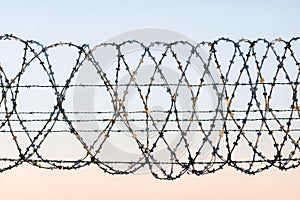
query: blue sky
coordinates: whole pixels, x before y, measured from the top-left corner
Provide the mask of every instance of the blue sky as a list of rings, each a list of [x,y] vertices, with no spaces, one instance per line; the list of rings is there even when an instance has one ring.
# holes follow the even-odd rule
[[[208,40],[212,40],[222,36],[237,39],[243,37],[254,39],[259,37],[263,37],[271,40],[280,36],[287,39],[300,34],[300,22],[299,1],[288,0],[284,1],[275,0],[271,1],[261,1],[257,0],[247,1],[230,0],[226,1],[218,1],[214,0],[208,1],[201,0],[197,1],[180,1],[172,0],[160,1],[156,0],[148,1],[138,1],[134,0],[124,1],[110,0],[112,1],[62,1],[54,0],[52,1],[1,1],[0,12],[0,34],[8,33],[12,33],[24,38],[38,40],[45,44],[61,41],[72,41],[78,43],[84,43],[97,44],[111,37],[120,33],[135,29],[144,28],[164,28],[179,32],[187,36],[196,41]]]

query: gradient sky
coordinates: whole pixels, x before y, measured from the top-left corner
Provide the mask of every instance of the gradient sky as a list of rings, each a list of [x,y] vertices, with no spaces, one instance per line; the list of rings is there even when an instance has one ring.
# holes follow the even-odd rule
[[[46,2],[26,0],[28,1],[0,1],[0,35],[7,33],[12,33],[24,39],[33,39],[45,44],[49,44],[60,41],[71,41],[78,44],[88,43],[92,45],[98,44],[120,33],[141,28],[160,28],[169,29],[183,34],[195,41],[209,41],[222,37],[228,37],[235,40],[243,37],[253,39],[261,37],[270,40],[280,37],[287,39],[296,36],[300,36],[300,22],[299,1],[285,0],[261,1],[257,0],[247,1],[236,0],[186,1],[169,0],[163,1],[156,0],[148,1],[103,1],[63,1],[54,0]],[[29,199],[33,200],[42,199],[123,199],[231,199],[299,199],[299,187],[300,169],[283,172],[273,169],[254,176],[248,176],[227,168],[217,173],[201,177],[191,176],[186,176],[181,179],[170,182],[156,180],[150,175],[111,176],[105,174],[95,167],[84,168],[78,171],[46,171],[25,165],[0,175],[0,199]]]

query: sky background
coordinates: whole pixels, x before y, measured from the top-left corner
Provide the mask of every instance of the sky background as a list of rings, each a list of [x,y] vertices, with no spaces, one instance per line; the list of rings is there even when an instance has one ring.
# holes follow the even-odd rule
[[[62,1],[55,0],[44,2],[43,1],[0,1],[0,34],[11,33],[25,39],[34,39],[45,45],[60,41],[71,41],[77,44],[87,43],[93,45],[98,44],[120,33],[141,28],[162,28],[172,30],[183,34],[195,41],[209,41],[222,37],[227,37],[236,40],[242,37],[252,39],[261,37],[270,40],[280,37],[287,39],[296,36],[300,36],[300,22],[299,1],[285,0],[261,1],[257,0],[247,1],[230,0],[226,1],[217,0],[205,1],[160,1],[156,0],[148,1],[101,1]],[[143,175],[115,176],[107,175],[95,167],[90,167],[74,171],[52,171],[40,170],[30,166],[24,165],[0,175],[0,183],[1,199],[101,199],[231,199],[299,199],[299,183],[300,173],[299,169],[283,172],[273,169],[254,176],[244,175],[228,167],[216,174],[207,175],[202,177],[186,176],[178,180],[169,182],[156,180],[149,174]]]

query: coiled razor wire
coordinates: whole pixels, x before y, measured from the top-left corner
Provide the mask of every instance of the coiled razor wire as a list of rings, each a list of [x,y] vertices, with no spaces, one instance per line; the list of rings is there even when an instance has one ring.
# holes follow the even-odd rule
[[[300,161],[299,147],[300,137],[298,92],[300,64],[296,49],[299,45],[300,38],[296,37],[288,41],[279,38],[270,42],[264,39],[251,40],[243,39],[235,41],[223,37],[212,42],[203,42],[193,45],[185,41],[177,41],[172,43],[154,42],[147,46],[139,41],[129,40],[122,43],[103,43],[93,48],[88,46],[61,42],[46,46],[32,40],[24,40],[13,35],[2,35],[0,42],[18,42],[22,47],[22,60],[15,75],[8,77],[7,69],[0,59],[0,76],[2,95],[0,105],[1,110],[0,141],[8,137],[15,148],[16,156],[9,157],[0,153],[0,171],[3,172],[26,163],[40,168],[70,170],[77,169],[91,165],[95,165],[109,174],[131,174],[143,169],[150,171],[155,178],[172,180],[180,177],[185,173],[199,175],[213,173],[228,166],[247,174],[255,174],[273,167],[283,170],[299,167]],[[113,110],[75,111],[67,111],[65,102],[69,94],[68,89],[84,88],[104,89],[106,95],[103,100],[110,102]],[[84,155],[80,158],[72,160],[66,159],[47,159],[41,150],[48,137],[55,133],[70,135],[78,141],[84,151]],[[48,92],[55,95],[55,100],[50,111],[22,111],[22,100],[18,93],[30,91],[35,88],[42,90],[49,89]],[[56,80],[59,70],[54,73],[50,51],[60,47],[72,48],[77,51],[73,66],[69,69],[69,75],[62,85]],[[113,136],[117,137],[122,134],[127,134],[140,155],[132,160],[108,160],[113,153],[111,149],[105,150],[105,146]],[[114,76],[110,76],[100,64],[94,54],[98,47],[115,49],[116,65],[114,69]],[[99,78],[99,84],[76,84],[76,77],[86,61],[93,67]],[[165,91],[163,100],[170,102],[167,108],[150,110],[150,102],[154,88],[161,88]],[[131,65],[122,50],[125,45],[137,45],[142,50],[136,66]],[[24,83],[23,78],[34,67],[39,69],[40,76],[47,77],[48,85]],[[168,74],[164,73],[164,62],[167,58],[173,60],[173,70],[180,74],[177,84],[168,82]],[[147,59],[151,61],[154,67],[145,84],[138,83],[136,77],[144,69],[142,65]],[[217,98],[216,108],[208,109],[201,105],[205,88],[210,90]],[[189,71],[192,58],[200,60],[203,64],[201,73],[192,82]],[[126,102],[130,88],[137,92],[139,99],[134,101],[141,105],[140,110],[130,110]],[[180,89],[188,91],[191,107],[185,110],[181,110],[178,102]],[[103,123],[105,126],[80,130],[74,125],[88,122]],[[189,57],[183,60],[177,53],[175,48],[181,45],[189,47]],[[166,159],[161,159],[156,153],[158,146],[163,147]],[[91,134],[95,136],[92,142],[87,143],[84,134]],[[169,134],[178,134],[177,141],[169,142]],[[119,82],[123,73],[129,77],[126,84]],[[164,48],[161,54],[152,53],[157,46]],[[163,118],[155,119],[156,113],[163,113]],[[207,53],[207,59],[200,54],[200,49]],[[142,128],[131,124],[142,122]],[[212,77],[211,70],[217,72],[216,76]],[[77,115],[86,116],[82,118],[70,117]],[[64,128],[59,128],[58,124],[65,124]],[[207,77],[214,80],[206,83]],[[161,81],[156,83],[157,75]],[[117,122],[123,125],[116,127]],[[3,150],[6,144],[1,143]],[[91,114],[96,118],[89,118]]]

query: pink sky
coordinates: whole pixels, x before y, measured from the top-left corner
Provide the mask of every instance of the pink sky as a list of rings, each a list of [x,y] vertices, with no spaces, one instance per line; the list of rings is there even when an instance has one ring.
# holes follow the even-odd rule
[[[164,199],[207,199],[211,200],[218,199],[270,199],[274,200],[285,199],[293,200],[299,199],[299,187],[300,169],[281,172],[277,169],[273,169],[254,176],[245,175],[235,171],[228,167],[221,171],[215,174],[206,175],[199,177],[192,175],[186,175],[182,178],[174,181],[162,181],[154,179],[150,174],[140,175],[114,176],[105,174],[96,167],[89,167],[76,171],[48,171],[35,168],[24,164],[23,166],[4,173],[0,175],[1,199],[11,200],[22,199],[38,200],[69,199],[75,200],[84,199],[144,199],[142,200],[153,199],[157,200]]]

